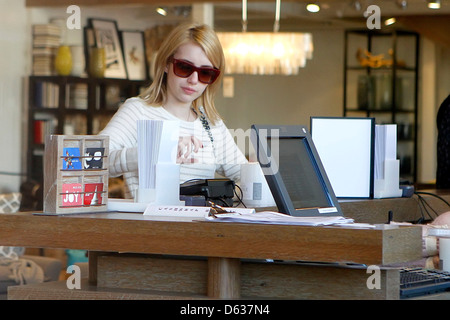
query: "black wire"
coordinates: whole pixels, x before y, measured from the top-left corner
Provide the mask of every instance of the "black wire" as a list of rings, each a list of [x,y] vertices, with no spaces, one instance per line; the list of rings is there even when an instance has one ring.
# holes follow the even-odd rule
[[[425,219],[424,210],[428,216],[431,220],[435,220],[434,219],[430,214],[426,207],[425,208],[425,203],[429,207],[435,212],[428,203],[420,194],[416,194],[416,195],[418,199],[419,205],[419,210],[420,208],[422,218],[418,220],[420,221],[424,221]]]
[[[420,191],[416,191],[415,194],[424,194],[429,195],[435,197],[439,199],[445,203],[450,207],[450,203],[441,197],[433,193]]]
[[[424,210],[427,214],[428,216],[431,220],[435,220],[434,219],[431,215],[427,207],[431,210],[433,211],[437,218],[438,214],[439,215],[422,195],[427,195],[435,197],[442,201],[450,207],[450,203],[440,196],[433,193],[421,191],[416,191],[414,194],[416,195],[419,203],[419,207],[422,217],[419,221],[421,220],[425,220]]]
[[[425,216],[423,211],[423,207],[421,206],[421,202],[420,197],[421,196],[417,195],[417,199],[415,199],[418,203],[419,211],[420,209],[421,218],[418,219],[417,223],[419,223],[425,219]]]
[[[429,207],[431,211],[433,211],[437,218],[438,214],[439,215],[432,207],[425,198],[421,196],[423,203],[427,205]]]
[[[239,205],[240,202],[244,207],[245,208],[247,208],[242,199],[237,193],[235,189],[234,191],[235,195],[237,198],[239,200],[237,205],[235,206]],[[242,197],[243,197],[243,192],[239,185],[236,184],[235,186],[239,189]]]
[[[195,178],[187,180],[180,184],[180,186],[184,186],[184,184],[189,183],[195,181],[205,181],[205,179],[198,178]]]

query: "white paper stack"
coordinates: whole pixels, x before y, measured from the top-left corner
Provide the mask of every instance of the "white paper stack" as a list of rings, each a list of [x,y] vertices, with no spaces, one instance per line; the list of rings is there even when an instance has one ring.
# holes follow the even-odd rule
[[[374,162],[375,160],[374,175],[374,179],[384,179],[384,170],[385,160],[396,160],[397,146],[397,142],[396,125],[376,125],[375,130],[375,155]]]
[[[179,166],[176,162],[177,151],[179,135],[179,121],[147,120],[138,120],[137,126],[138,142],[138,158],[139,180],[139,187],[136,193],[136,202],[170,205],[179,205]]]
[[[399,161],[397,158],[397,126],[394,124],[387,124],[385,125],[376,125],[375,130],[375,146],[374,169],[374,198],[401,197],[402,191],[399,187]]]
[[[161,139],[163,124],[163,120],[138,120],[137,124],[138,142],[138,156],[139,178],[139,184],[140,188],[155,188],[155,168],[158,158]]]

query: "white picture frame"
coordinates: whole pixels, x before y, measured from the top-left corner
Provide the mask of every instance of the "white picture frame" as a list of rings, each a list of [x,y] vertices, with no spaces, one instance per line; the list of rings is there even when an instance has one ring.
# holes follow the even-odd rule
[[[375,143],[375,119],[367,117],[362,118],[356,117],[311,117],[311,135],[317,150],[337,198],[373,198],[374,192],[374,165]]]

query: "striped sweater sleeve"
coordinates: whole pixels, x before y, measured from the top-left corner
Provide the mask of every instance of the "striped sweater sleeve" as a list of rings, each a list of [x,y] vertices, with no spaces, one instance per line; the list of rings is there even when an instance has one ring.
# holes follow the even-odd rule
[[[124,103],[119,109],[104,129],[99,133],[110,136],[109,172],[111,177],[116,177],[128,172],[137,170],[137,121],[140,117],[141,112],[137,106],[132,103]]]
[[[217,125],[213,127],[212,132],[214,138],[214,142],[216,155],[216,161],[219,166],[217,170],[218,173],[230,179],[235,180],[240,180],[240,168],[242,163],[247,163],[247,159],[245,157],[243,153],[236,144],[232,135],[229,130],[223,122],[224,121],[220,121]]]

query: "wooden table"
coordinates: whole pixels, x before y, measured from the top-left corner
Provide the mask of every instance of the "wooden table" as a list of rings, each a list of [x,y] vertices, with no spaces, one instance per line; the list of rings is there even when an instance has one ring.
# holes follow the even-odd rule
[[[380,265],[421,259],[421,228],[412,226],[395,228],[364,229],[337,227],[316,227],[228,223],[184,220],[163,221],[140,214],[126,213],[102,213],[59,216],[45,216],[28,213],[0,214],[0,244],[5,245],[31,247],[89,249],[89,283],[85,282],[81,290],[67,289],[65,282],[14,287],[9,290],[9,299],[58,298],[90,299],[95,298],[105,299],[216,298],[257,298],[370,299],[397,299],[399,290],[399,276],[397,270],[381,269],[382,289],[372,290],[367,288],[366,280],[369,276],[364,266],[348,267],[348,263],[371,265]],[[264,259],[282,260],[282,263],[266,263]],[[321,264],[298,263],[298,261],[317,262]]]

